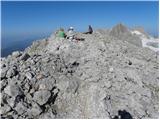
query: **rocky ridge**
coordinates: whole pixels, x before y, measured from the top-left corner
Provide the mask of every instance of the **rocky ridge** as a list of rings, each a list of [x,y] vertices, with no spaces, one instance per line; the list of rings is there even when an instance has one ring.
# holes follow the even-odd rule
[[[158,59],[158,54],[148,48],[142,48],[138,36],[131,34],[129,29],[123,25],[120,24],[108,31],[100,30],[95,31],[92,35],[85,35],[77,32],[77,36],[85,38],[85,41],[69,41],[65,39],[58,38],[52,35],[49,38],[33,42],[32,46],[28,47],[23,53],[18,51],[14,52],[6,58],[1,58],[1,109],[0,113],[2,118],[158,118],[158,107],[159,89],[158,82],[159,78],[158,73],[159,66]]]

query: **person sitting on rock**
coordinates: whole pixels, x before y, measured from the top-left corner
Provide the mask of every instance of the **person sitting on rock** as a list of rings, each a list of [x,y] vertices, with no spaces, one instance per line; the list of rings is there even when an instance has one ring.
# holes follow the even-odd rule
[[[62,38],[66,38],[66,35],[63,28],[59,28],[61,29],[58,31],[58,37]]]
[[[67,39],[73,40],[75,36],[74,28],[72,27],[71,26],[68,30],[67,37]]]
[[[93,32],[93,30],[90,24],[88,27],[88,32],[84,32],[84,34],[92,34]]]
[[[75,32],[73,27],[70,27],[68,30],[67,39],[69,39],[69,40],[78,42],[79,41],[84,41],[84,38],[80,38],[75,35]]]

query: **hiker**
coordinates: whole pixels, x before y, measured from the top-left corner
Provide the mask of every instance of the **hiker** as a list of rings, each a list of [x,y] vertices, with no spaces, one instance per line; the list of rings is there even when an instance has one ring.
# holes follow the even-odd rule
[[[71,26],[68,30],[67,39],[73,40],[75,35],[74,28],[72,27]]]
[[[63,28],[59,28],[61,29],[58,31],[58,37],[62,38],[66,38],[66,35]]]
[[[78,38],[75,34],[74,28],[72,27],[71,26],[68,30],[67,36],[67,40],[68,38],[69,40],[78,42],[79,41],[84,41],[84,38]]]
[[[88,32],[84,32],[84,34],[92,34],[93,32],[93,30],[90,24],[88,27]]]

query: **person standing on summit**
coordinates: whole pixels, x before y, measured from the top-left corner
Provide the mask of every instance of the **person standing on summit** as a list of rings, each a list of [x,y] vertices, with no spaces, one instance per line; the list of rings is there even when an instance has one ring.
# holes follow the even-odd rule
[[[93,32],[93,30],[90,24],[88,27],[88,32],[84,32],[84,34],[92,34]]]

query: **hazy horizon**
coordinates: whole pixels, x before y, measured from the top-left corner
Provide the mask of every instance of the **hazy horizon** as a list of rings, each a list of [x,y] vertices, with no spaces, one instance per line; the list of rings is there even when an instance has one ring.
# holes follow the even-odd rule
[[[1,1],[2,9],[2,19],[1,24],[2,32],[2,49],[12,46],[12,43],[16,42],[25,41],[31,41],[32,38],[37,39],[42,38],[47,36],[60,27],[67,29],[68,27],[73,26],[76,31],[83,31],[87,30],[88,25],[91,24],[94,29],[103,28],[110,28],[119,23],[122,23],[131,28],[131,27],[140,26],[144,27],[145,31],[153,35],[154,36],[158,36],[159,31],[158,6],[158,1],[125,1],[121,2],[117,1],[88,1],[45,1],[5,1]]]

